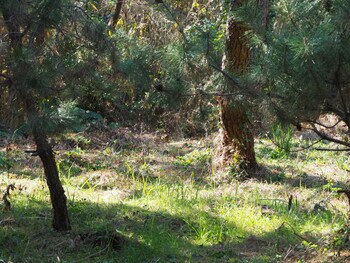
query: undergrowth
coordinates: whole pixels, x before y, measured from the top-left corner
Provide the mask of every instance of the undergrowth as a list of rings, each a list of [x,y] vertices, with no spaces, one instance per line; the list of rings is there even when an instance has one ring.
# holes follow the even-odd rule
[[[72,150],[57,150],[57,161],[67,198],[73,231],[58,233],[51,230],[51,209],[48,191],[39,163],[26,162],[30,157],[22,155],[22,151],[1,154],[2,174],[0,185],[2,192],[12,182],[17,188],[10,194],[11,211],[0,211],[0,259],[4,262],[310,262],[341,262],[348,248],[347,239],[347,200],[337,193],[337,189],[347,187],[348,154],[321,153],[310,150],[295,153],[291,152],[278,158],[269,158],[274,146],[269,140],[261,139],[256,143],[257,157],[262,168],[255,179],[243,181],[232,180],[224,183],[212,180],[213,174],[210,161],[212,147],[209,140],[184,141],[161,143],[151,138],[127,148],[104,146],[98,149],[90,148],[82,149],[77,146]],[[25,172],[29,165],[31,173]]]

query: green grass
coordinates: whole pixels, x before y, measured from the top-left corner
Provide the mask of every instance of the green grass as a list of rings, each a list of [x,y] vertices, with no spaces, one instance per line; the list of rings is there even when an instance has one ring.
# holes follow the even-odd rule
[[[39,162],[29,162],[21,151],[11,152],[9,161],[14,165],[2,173],[0,188],[3,193],[9,183],[15,183],[17,187],[11,196],[12,211],[0,211],[0,260],[7,262],[299,262],[327,262],[331,261],[346,262],[347,245],[344,241],[347,231],[345,227],[348,201],[334,193],[337,187],[346,187],[349,157],[344,153],[317,152],[310,150],[284,155],[279,158],[270,158],[274,148],[268,140],[259,140],[256,144],[257,158],[263,168],[257,178],[244,181],[231,180],[225,184],[213,179],[210,160],[211,147],[210,140],[159,143],[151,136],[136,140],[133,147],[126,148],[106,146],[99,148],[76,149],[68,151],[62,150],[57,152],[57,158],[68,201],[68,205],[73,230],[65,233],[57,233],[51,229],[51,210],[48,192]],[[293,196],[292,207],[288,208],[289,195]],[[340,250],[340,257],[333,256]]]

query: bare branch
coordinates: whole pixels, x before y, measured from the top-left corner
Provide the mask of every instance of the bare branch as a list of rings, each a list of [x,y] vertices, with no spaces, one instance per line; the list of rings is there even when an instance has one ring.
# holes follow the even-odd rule
[[[314,142],[311,144],[305,147],[299,147],[301,148],[294,150],[289,151],[291,152],[300,152],[308,149],[321,142],[323,140],[321,139],[317,140],[316,142]]]
[[[337,148],[314,148],[314,150],[321,151],[332,151],[336,152],[345,151],[350,151],[350,148],[345,148],[341,149]]]
[[[334,125],[330,126],[328,126],[319,122],[311,120],[308,120],[307,122],[316,124],[325,128],[330,129],[331,129],[337,126],[342,120],[338,120]]]
[[[333,142],[347,147],[350,147],[350,143],[349,143],[345,141],[340,140],[329,136],[317,129],[314,123],[312,123],[312,127],[314,128],[310,129],[315,132],[321,139]]]

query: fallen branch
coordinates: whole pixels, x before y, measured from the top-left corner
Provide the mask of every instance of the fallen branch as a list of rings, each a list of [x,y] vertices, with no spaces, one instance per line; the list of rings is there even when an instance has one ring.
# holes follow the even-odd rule
[[[286,225],[290,227],[293,232],[294,235],[305,241],[309,243],[314,243],[310,241],[296,232],[295,228],[290,224],[287,222],[283,222],[277,230],[279,230]]]
[[[26,154],[30,154],[32,156],[39,156],[39,154],[37,150],[26,150],[24,151]]]

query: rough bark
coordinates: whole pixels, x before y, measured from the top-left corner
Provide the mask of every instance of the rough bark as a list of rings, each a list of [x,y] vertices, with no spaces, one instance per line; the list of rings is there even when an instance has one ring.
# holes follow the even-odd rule
[[[255,157],[254,144],[254,136],[252,126],[249,120],[246,107],[243,105],[225,97],[218,98],[220,109],[220,116],[222,127],[222,151],[224,163],[228,165],[238,165],[238,167],[249,175],[253,174],[257,165]]]
[[[220,108],[220,116],[222,128],[222,135],[223,158],[225,165],[233,165],[238,163],[240,168],[245,171],[246,171],[249,176],[253,174],[257,166],[254,149],[254,137],[253,128],[249,119],[247,106],[244,101],[240,98],[220,97],[218,100]],[[226,38],[226,51],[223,63],[223,67],[225,71],[241,75],[245,73],[249,64],[249,48],[247,45],[244,35],[247,29],[242,23],[237,21],[232,17],[227,21]],[[227,82],[228,88],[231,92],[238,89],[232,82]],[[241,2],[235,2],[235,7]]]
[[[240,75],[245,73],[248,67],[249,63],[249,48],[247,45],[245,34],[247,29],[243,23],[236,21],[234,17],[230,17],[227,22],[226,35],[226,48],[225,57],[223,63],[223,67],[228,71],[230,71]],[[234,89],[237,87],[231,87]]]

